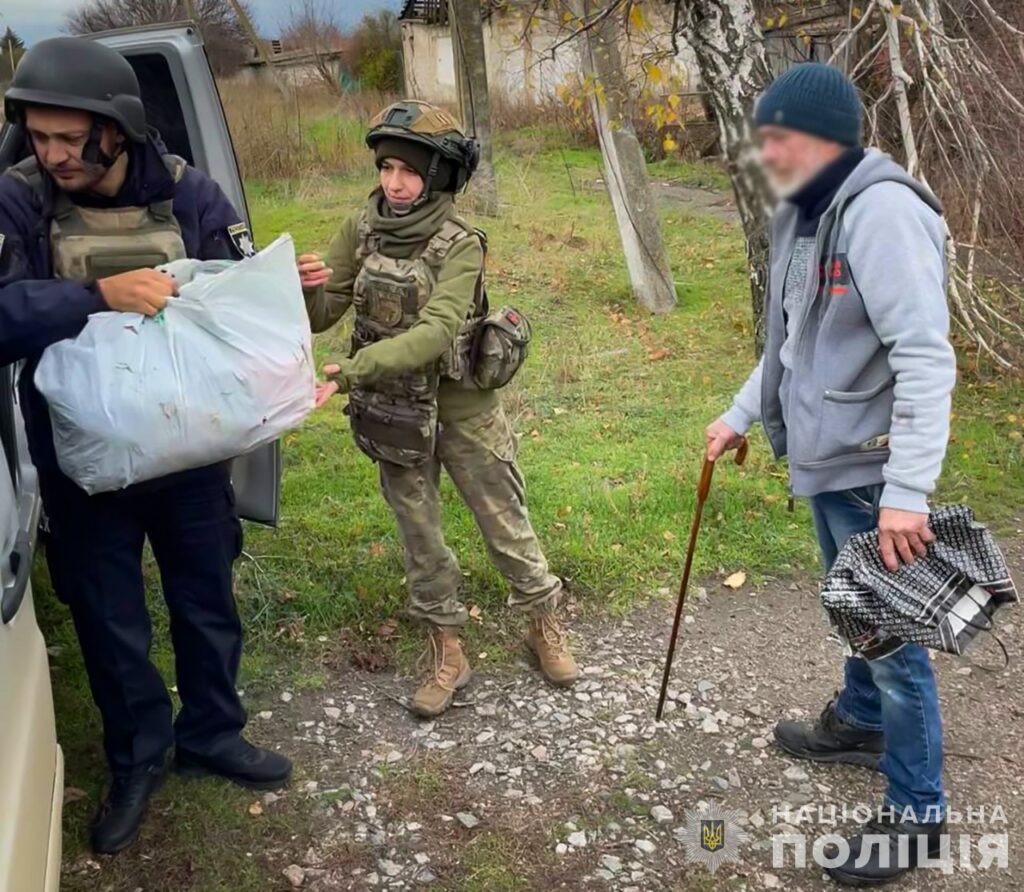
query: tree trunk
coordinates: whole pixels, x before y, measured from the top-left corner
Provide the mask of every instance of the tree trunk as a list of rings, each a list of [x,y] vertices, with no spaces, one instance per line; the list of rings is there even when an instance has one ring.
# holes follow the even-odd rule
[[[679,30],[695,53],[703,84],[719,126],[721,141],[745,234],[750,280],[756,353],[762,352],[765,334],[764,303],[768,280],[768,224],[770,204],[764,179],[757,162],[750,120],[755,100],[770,80],[770,74],[752,0],[677,0]]]
[[[591,95],[591,106],[601,145],[607,187],[617,219],[633,292],[638,302],[652,313],[668,313],[676,304],[675,287],[662,238],[655,200],[648,180],[643,152],[633,126],[633,103],[620,55],[617,37],[619,25],[606,15],[596,26],[587,30],[582,50],[584,73],[595,83]],[[581,0],[584,19],[590,19],[602,6],[597,0]]]
[[[488,80],[480,0],[449,0],[449,14],[453,49],[459,92],[460,107],[463,124],[480,143],[481,154],[478,168],[472,182],[471,190],[478,212],[495,217],[498,212],[497,184],[493,161]]]

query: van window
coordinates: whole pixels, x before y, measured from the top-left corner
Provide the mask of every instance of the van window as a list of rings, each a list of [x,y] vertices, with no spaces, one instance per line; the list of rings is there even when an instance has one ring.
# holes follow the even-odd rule
[[[169,151],[184,158],[190,165],[194,165],[194,157],[182,108],[167,59],[161,53],[142,53],[125,56],[136,72],[140,85],[148,124],[158,130]]]

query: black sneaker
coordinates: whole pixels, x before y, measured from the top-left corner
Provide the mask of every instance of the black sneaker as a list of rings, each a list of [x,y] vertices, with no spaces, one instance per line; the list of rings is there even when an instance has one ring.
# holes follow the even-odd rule
[[[884,733],[857,728],[846,723],[835,712],[835,698],[825,706],[818,720],[813,726],[805,722],[781,721],[776,725],[774,733],[777,744],[786,752],[794,756],[820,762],[843,762],[880,770],[880,762],[884,747]]]
[[[95,817],[91,830],[91,847],[96,854],[115,854],[127,848],[137,839],[150,797],[160,788],[166,776],[166,768],[161,764],[127,775],[115,776]]]
[[[284,756],[252,745],[240,736],[236,743],[226,751],[215,756],[207,756],[193,753],[177,748],[175,758],[174,769],[177,774],[188,777],[211,775],[219,776],[247,788],[261,790],[273,790],[287,785],[291,779],[292,763]]]
[[[916,867],[923,858],[935,859],[940,855],[941,839],[946,827],[945,822],[927,824],[896,820],[871,820],[858,835],[848,838],[849,854],[842,864],[826,868],[826,872],[839,883],[854,886],[876,886],[892,882]],[[835,860],[839,855],[839,847],[825,846],[824,853],[829,860]],[[901,838],[908,839],[901,846]]]

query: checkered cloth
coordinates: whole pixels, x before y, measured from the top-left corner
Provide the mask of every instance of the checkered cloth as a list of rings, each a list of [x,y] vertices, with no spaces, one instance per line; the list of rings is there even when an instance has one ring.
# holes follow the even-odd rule
[[[950,506],[931,512],[929,524],[936,537],[925,556],[891,573],[886,569],[879,554],[877,529],[850,538],[821,586],[822,603],[838,635],[855,651],[871,659],[889,653],[905,641],[960,655],[978,632],[992,630],[994,613],[1002,606],[1018,602],[1018,595],[1001,552],[987,528],[976,521],[972,510],[965,506]]]

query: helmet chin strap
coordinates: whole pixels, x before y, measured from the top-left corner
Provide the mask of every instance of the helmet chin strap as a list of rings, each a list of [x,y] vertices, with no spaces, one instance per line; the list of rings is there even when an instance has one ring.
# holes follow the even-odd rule
[[[105,171],[109,170],[124,151],[123,144],[119,143],[116,147],[113,155],[106,153],[102,147],[103,124],[94,118],[89,136],[83,148],[82,155],[83,163],[93,168],[99,168]]]
[[[412,203],[410,209],[418,208],[430,200],[431,194],[431,186],[438,173],[441,159],[441,154],[435,150],[431,160],[420,196]]]

